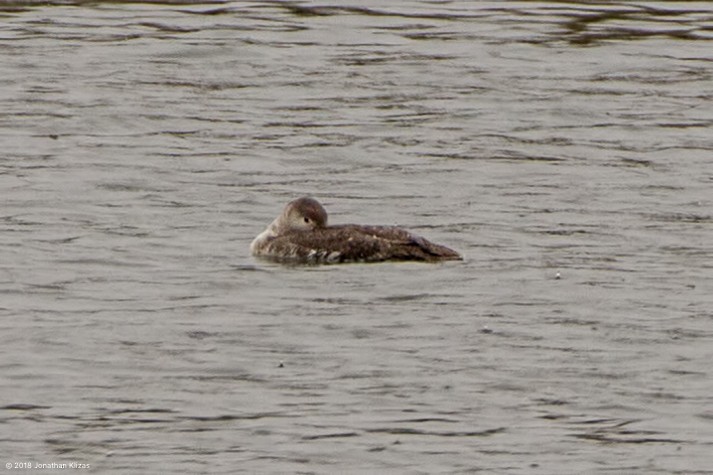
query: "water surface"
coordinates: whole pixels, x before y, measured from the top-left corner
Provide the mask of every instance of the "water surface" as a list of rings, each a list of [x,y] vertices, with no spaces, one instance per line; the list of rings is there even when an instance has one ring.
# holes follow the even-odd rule
[[[88,462],[95,473],[713,473],[713,321],[712,68],[713,10],[707,2],[574,3],[564,2],[411,2],[0,2],[0,188],[3,198],[0,239],[0,453],[4,462]],[[307,194],[319,198],[335,223],[398,224],[464,253],[464,263],[286,267],[250,258],[248,245],[290,199]]]

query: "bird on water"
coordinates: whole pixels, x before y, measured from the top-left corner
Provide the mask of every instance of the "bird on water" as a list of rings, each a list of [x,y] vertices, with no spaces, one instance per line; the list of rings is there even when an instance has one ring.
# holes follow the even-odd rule
[[[346,224],[342,225],[327,225],[327,212],[317,200],[309,197],[302,197],[288,203],[281,214],[260,234],[254,239],[250,247],[253,255],[279,261],[317,263],[375,262],[386,261],[415,261],[434,262],[450,260],[462,260],[461,255],[450,248],[431,242],[400,227]]]

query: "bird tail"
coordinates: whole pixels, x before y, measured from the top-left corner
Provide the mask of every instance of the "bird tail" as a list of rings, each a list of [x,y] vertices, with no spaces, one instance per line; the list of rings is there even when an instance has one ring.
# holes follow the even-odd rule
[[[463,260],[463,257],[457,252],[445,246],[437,244],[420,237],[415,237],[412,242],[410,253],[409,251],[410,259],[432,262],[451,260]],[[416,249],[416,252],[412,252]]]

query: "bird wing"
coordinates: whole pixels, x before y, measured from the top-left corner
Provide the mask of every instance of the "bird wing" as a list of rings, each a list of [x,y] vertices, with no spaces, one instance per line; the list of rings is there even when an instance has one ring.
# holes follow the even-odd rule
[[[401,228],[389,226],[338,225],[306,231],[293,231],[274,238],[268,245],[268,256],[292,260],[311,262],[372,262],[388,260],[410,260],[431,261],[447,259],[461,259],[458,254],[448,248],[432,243]]]

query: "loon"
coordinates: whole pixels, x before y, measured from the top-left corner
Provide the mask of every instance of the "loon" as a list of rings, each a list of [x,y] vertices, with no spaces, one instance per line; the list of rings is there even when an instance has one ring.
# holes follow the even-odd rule
[[[314,263],[333,263],[399,261],[414,261],[435,262],[447,260],[462,260],[461,255],[450,248],[433,243],[402,228],[394,226],[346,225],[327,225],[327,212],[317,200],[309,197],[301,197],[288,203],[281,214],[260,234],[254,239],[250,247],[252,255],[280,261]]]

